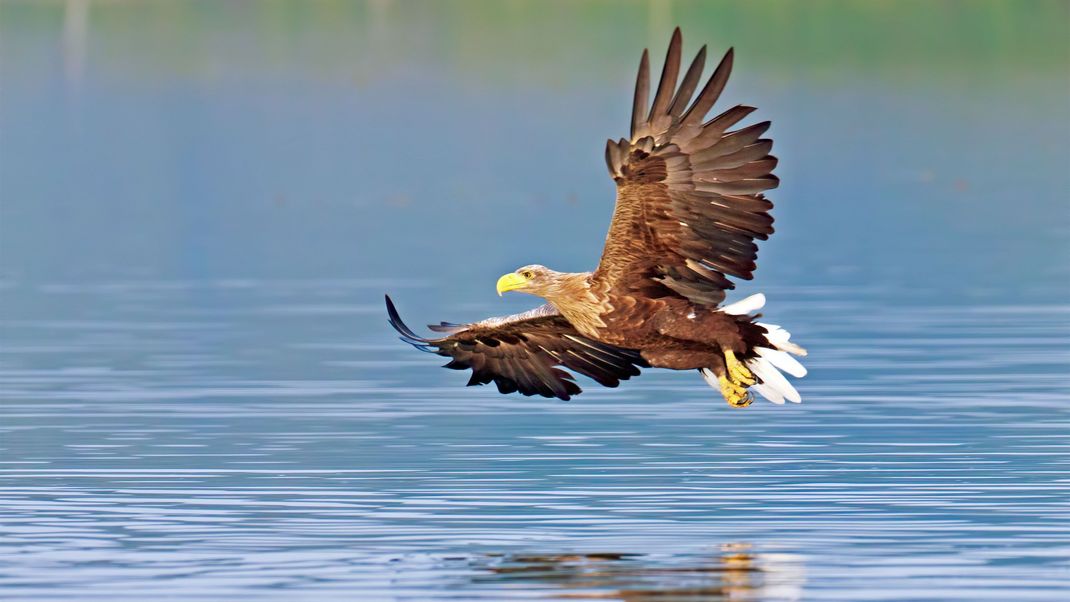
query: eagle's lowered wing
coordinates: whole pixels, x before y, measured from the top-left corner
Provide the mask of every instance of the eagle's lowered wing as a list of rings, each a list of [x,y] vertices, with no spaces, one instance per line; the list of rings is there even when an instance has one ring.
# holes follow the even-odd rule
[[[418,336],[402,322],[388,295],[386,301],[390,324],[398,331],[402,339],[420,349],[452,358],[444,367],[473,370],[468,386],[494,382],[502,393],[520,392],[525,395],[538,395],[566,400],[582,391],[571,375],[557,366],[563,366],[593,379],[606,387],[617,387],[620,381],[640,374],[639,367],[648,366],[638,352],[600,343],[584,337],[550,305],[516,315],[493,318],[470,324],[460,325],[442,323],[431,328],[447,334],[440,338],[426,338]]]

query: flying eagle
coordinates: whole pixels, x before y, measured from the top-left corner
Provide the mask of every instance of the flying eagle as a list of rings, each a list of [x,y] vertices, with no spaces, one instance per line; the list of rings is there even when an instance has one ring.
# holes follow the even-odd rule
[[[756,267],[757,244],[773,232],[772,204],[762,193],[778,186],[771,140],[761,137],[771,125],[769,121],[729,130],[755,108],[738,105],[707,121],[706,116],[724,88],[732,66],[733,52],[730,48],[692,102],[704,68],[706,48],[702,47],[679,83],[682,37],[678,28],[673,33],[653,103],[648,104],[650,76],[647,50],[642,53],[634,95],[630,137],[607,141],[605,159],[617,188],[616,205],[599,265],[594,272],[562,273],[536,264],[523,267],[498,279],[496,292],[517,291],[542,297],[548,303],[527,312],[462,325],[447,323],[429,326],[440,338],[421,338],[402,322],[390,297],[386,298],[390,323],[407,343],[451,359],[444,367],[473,370],[468,385],[495,383],[500,392],[568,399],[581,391],[568,368],[611,388],[640,373],[640,366],[699,371],[710,386],[719,390],[730,405],[740,407],[751,404],[751,389],[774,403],[800,402],[800,395],[780,371],[802,378],[807,370],[789,354],[806,355],[805,350],[789,341],[789,333],[780,327],[755,321],[766,300],[761,293],[722,307],[727,291],[735,286],[727,277],[750,280]]]

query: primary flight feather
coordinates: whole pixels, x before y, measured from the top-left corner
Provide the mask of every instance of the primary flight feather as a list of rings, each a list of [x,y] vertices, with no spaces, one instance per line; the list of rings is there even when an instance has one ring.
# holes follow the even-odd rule
[[[735,407],[750,405],[752,390],[775,403],[802,400],[782,371],[799,378],[807,372],[790,354],[806,355],[783,328],[755,321],[765,299],[761,293],[723,307],[727,291],[735,286],[727,277],[751,279],[756,268],[757,243],[772,234],[771,202],[762,193],[778,186],[771,140],[761,137],[771,125],[768,121],[730,130],[755,109],[737,105],[710,119],[705,119],[724,88],[732,68],[733,52],[729,50],[696,96],[707,53],[703,46],[679,83],[682,39],[678,28],[673,34],[653,101],[649,103],[650,78],[648,52],[643,51],[634,94],[630,137],[606,142],[606,163],[617,188],[616,204],[600,263],[594,272],[562,273],[531,264],[499,278],[497,292],[516,291],[541,296],[547,304],[527,312],[463,325],[443,323],[430,327],[442,337],[425,339],[404,325],[389,296],[386,300],[390,323],[407,343],[452,359],[445,367],[473,370],[468,385],[495,383],[500,391],[567,399],[581,392],[568,368],[611,388],[639,373],[640,366],[697,371]]]

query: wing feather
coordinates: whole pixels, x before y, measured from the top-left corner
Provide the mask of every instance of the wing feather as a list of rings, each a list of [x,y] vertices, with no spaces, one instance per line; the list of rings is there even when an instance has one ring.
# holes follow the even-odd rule
[[[440,338],[424,338],[413,332],[401,319],[391,299],[385,298],[390,323],[405,341],[420,349],[451,358],[444,367],[457,370],[472,369],[468,386],[494,383],[501,393],[519,392],[524,395],[537,395],[567,399],[581,391],[572,374],[557,367],[562,366],[591,378],[603,386],[616,387],[619,382],[640,374],[639,368],[648,366],[638,352],[601,343],[583,336],[549,304],[524,313],[494,318],[463,325],[444,323],[433,326],[433,330],[441,329],[449,334]]]
[[[649,89],[649,58],[648,51],[644,50],[642,54],[639,68],[633,100],[633,105],[631,135],[634,139],[638,131],[643,122],[643,116],[648,99]]]
[[[705,44],[697,54],[680,85],[680,86],[668,111],[671,116],[679,117],[690,102],[699,81],[704,68],[707,49]]]
[[[670,104],[674,96],[681,62],[681,49],[682,41],[680,32],[677,27],[671,40],[655,97],[646,121],[652,124],[660,120],[663,116],[667,117]]]
[[[683,116],[679,122],[683,125],[689,125],[699,122],[712,107],[725,87],[732,68],[734,57],[734,49],[730,48],[726,53],[694,103]]]
[[[768,120],[730,131],[737,124],[756,109],[740,104],[705,122],[706,116],[724,90],[732,68],[734,54],[730,48],[696,97],[691,101],[705,62],[705,46],[699,52],[674,92],[679,69],[682,42],[678,28],[673,34],[655,98],[648,111],[646,105],[650,77],[648,52],[644,51],[637,80],[630,138],[607,142],[606,159],[610,173],[617,184],[617,201],[599,268],[593,278],[618,294],[651,293],[677,295],[696,303],[716,305],[724,300],[725,290],[735,287],[728,277],[750,279],[756,267],[757,240],[765,240],[773,232],[772,203],[762,194],[780,185],[773,173],[778,160],[769,154],[773,141],[762,137],[770,127]]]

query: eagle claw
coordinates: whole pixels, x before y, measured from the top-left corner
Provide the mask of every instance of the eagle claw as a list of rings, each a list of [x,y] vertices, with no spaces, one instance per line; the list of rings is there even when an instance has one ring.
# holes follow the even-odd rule
[[[730,406],[736,407],[746,407],[752,403],[753,398],[745,386],[735,383],[724,376],[718,378],[722,394]]]
[[[742,363],[737,360],[734,353],[730,350],[724,350],[726,369],[731,381],[748,386],[755,384],[756,380],[752,372]]]
[[[719,378],[722,393],[728,403],[734,407],[746,407],[754,400],[746,389],[757,382],[752,372],[742,363],[737,360],[733,351],[725,350],[724,352],[726,375]]]

